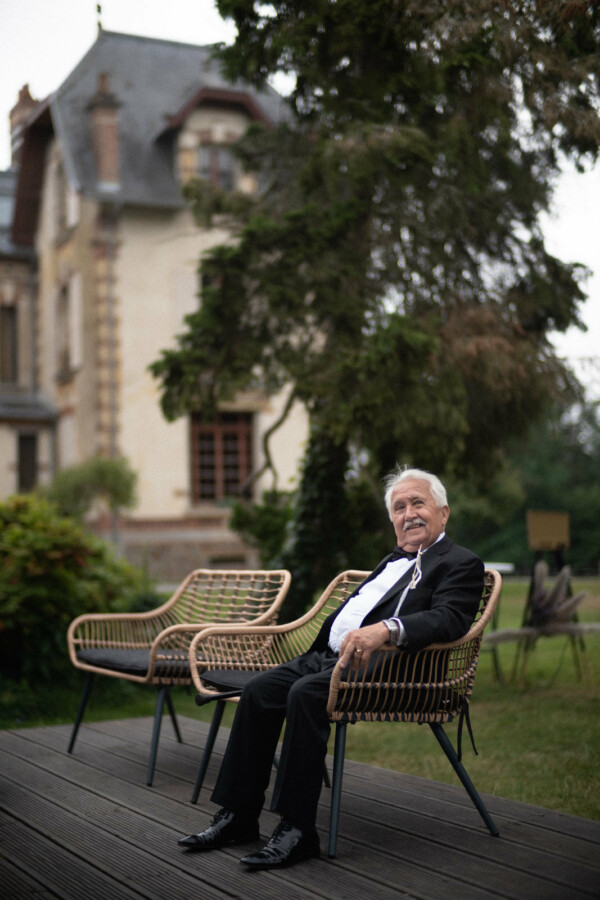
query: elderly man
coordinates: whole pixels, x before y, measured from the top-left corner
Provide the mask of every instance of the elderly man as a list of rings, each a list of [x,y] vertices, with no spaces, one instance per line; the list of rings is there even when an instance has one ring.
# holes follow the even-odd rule
[[[259,839],[258,822],[283,721],[286,725],[271,808],[283,817],[266,846],[240,860],[250,869],[266,869],[286,866],[319,855],[319,840],[315,825],[330,726],[326,710],[331,675],[338,658],[352,669],[367,668],[372,654],[389,641],[410,652],[436,642],[450,642],[465,634],[476,615],[483,587],[484,566],[480,559],[444,536],[449,513],[445,488],[437,477],[419,469],[396,469],[386,480],[385,502],[397,538],[396,550],[384,558],[361,587],[326,619],[312,647],[300,657],[252,678],[242,693],[212,799],[221,808],[205,831],[182,838],[178,843],[189,851],[203,851]]]

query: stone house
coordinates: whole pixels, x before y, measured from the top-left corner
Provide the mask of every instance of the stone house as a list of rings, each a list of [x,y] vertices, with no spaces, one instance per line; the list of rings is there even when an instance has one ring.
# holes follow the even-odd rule
[[[24,87],[10,116],[14,166],[0,177],[0,497],[48,482],[56,471],[98,455],[126,457],[138,475],[138,505],[119,522],[119,536],[125,555],[163,581],[177,581],[193,566],[255,565],[255,556],[228,527],[229,501],[262,462],[261,437],[279,416],[286,398],[247,394],[223,408],[216,422],[207,424],[192,414],[169,424],[160,413],[158,387],[147,368],[184,328],[183,318],[201,303],[201,258],[204,251],[229,239],[224,225],[203,229],[196,224],[182,196],[182,183],[198,175],[228,188],[254,191],[254,180],[238,171],[229,147],[253,121],[273,124],[286,114],[283,100],[272,88],[260,93],[244,84],[224,81],[209,48],[101,31],[94,44],[56,93],[37,103]],[[306,411],[297,406],[270,444],[280,486],[293,486],[307,431]],[[257,497],[272,484],[266,475],[252,486]],[[108,517],[98,516],[94,527],[109,534]]]

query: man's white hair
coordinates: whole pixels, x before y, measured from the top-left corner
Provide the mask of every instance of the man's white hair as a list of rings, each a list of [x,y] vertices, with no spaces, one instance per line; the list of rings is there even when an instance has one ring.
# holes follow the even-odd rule
[[[408,479],[415,480],[421,480],[429,482],[431,494],[438,508],[448,505],[446,488],[438,477],[427,471],[415,468],[397,465],[395,469],[387,475],[384,481],[385,492],[384,496],[386,507],[391,520],[392,516],[391,502],[393,493],[398,484]]]

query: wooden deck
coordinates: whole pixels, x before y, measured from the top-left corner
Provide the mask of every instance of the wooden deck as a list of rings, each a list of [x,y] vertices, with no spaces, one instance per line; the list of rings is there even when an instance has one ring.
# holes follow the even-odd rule
[[[455,787],[347,761],[336,860],[326,857],[329,791],[323,791],[318,823],[325,856],[279,872],[248,873],[237,861],[245,849],[237,847],[203,855],[183,853],[175,844],[179,835],[203,829],[214,811],[209,795],[228,731],[223,728],[197,807],[189,803],[207,725],[187,717],[180,721],[185,744],[176,744],[168,721],[164,725],[153,788],[145,786],[151,719],[142,719],[82,725],[73,757],[66,754],[69,726],[0,731],[0,897],[9,900],[36,898],[71,898],[75,900],[160,900],[230,898],[269,900],[304,898],[375,900],[402,896],[444,900],[503,897],[562,900],[600,896],[600,823],[486,795],[484,799],[501,832],[499,839],[491,837],[462,787]],[[260,830],[267,838],[277,821],[273,813],[263,813]],[[468,757],[466,761],[476,782],[476,761]]]

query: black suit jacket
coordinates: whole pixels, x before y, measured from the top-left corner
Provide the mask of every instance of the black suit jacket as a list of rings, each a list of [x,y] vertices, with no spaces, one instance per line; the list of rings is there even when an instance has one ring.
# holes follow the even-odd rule
[[[409,590],[398,615],[404,625],[406,636],[406,650],[417,650],[436,642],[451,642],[463,636],[468,630],[478,610],[483,588],[484,564],[473,552],[454,544],[449,538],[445,537],[426,551],[422,557],[422,577],[417,586]],[[363,621],[362,625],[374,624],[393,615],[402,591],[411,580],[414,572],[413,566],[380,600]],[[348,601],[359,591],[360,586],[340,607],[328,616],[320,630],[310,650],[326,651],[332,623]],[[367,583],[379,574],[390,559],[391,554],[383,559],[363,583]]]

